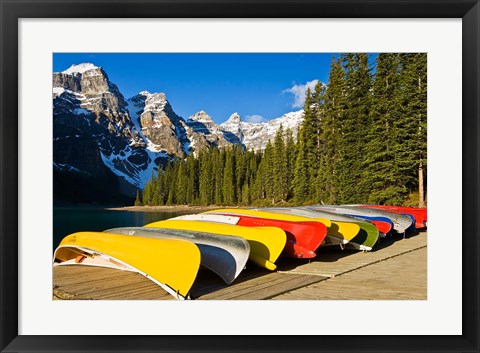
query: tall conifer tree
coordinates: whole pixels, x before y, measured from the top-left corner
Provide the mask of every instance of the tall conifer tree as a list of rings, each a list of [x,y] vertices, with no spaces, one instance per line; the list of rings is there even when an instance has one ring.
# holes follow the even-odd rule
[[[211,154],[212,172],[215,179],[215,189],[214,196],[215,204],[219,205],[223,204],[223,177],[224,169],[225,153],[221,152],[216,148],[211,150],[214,152]]]
[[[233,148],[229,148],[224,150],[225,154],[225,164],[223,178],[223,200],[227,205],[231,205],[235,204],[235,173],[234,175],[235,167],[235,157]]]
[[[353,54],[346,54],[342,56],[345,73],[345,110],[341,116],[340,129],[339,148],[341,148],[340,159],[337,165],[338,184],[341,203],[363,203],[367,201],[369,191],[366,186],[362,181],[362,171],[364,167],[364,158],[366,138],[366,134],[370,125],[369,114],[371,99],[371,70],[368,63],[368,55],[363,53],[357,53]]]
[[[373,97],[370,114],[371,118],[371,123],[367,138],[365,157],[365,167],[363,171],[363,182],[369,186],[370,192],[368,198],[368,203],[383,204],[401,204],[408,192],[404,185],[396,156],[397,142],[395,138],[397,134],[394,126],[400,118],[399,96],[400,92],[400,67],[399,54],[393,53],[380,53],[377,58],[376,72],[373,87]]]
[[[274,141],[274,164],[273,168],[274,184],[274,198],[276,202],[282,201],[286,201],[288,194],[287,157],[285,144],[283,134],[284,136],[284,130],[281,124],[277,132]]]
[[[340,145],[341,137],[341,124],[345,110],[345,72],[344,72],[341,59],[332,58],[331,66],[329,76],[328,88],[325,93],[325,112],[323,116],[322,123],[321,140],[323,144],[322,164],[324,168],[324,194],[321,202],[329,204],[335,204],[339,198],[339,192],[340,188],[338,174],[339,176],[339,161],[343,159],[342,154],[342,149]]]
[[[287,195],[286,199],[289,200],[293,197],[294,190],[293,189],[294,185],[293,181],[294,177],[294,173],[296,156],[296,144],[294,139],[293,134],[291,129],[286,129],[286,157],[287,165],[286,169],[287,189]]]
[[[303,204],[307,201],[309,193],[309,181],[307,173],[308,171],[308,167],[306,159],[304,142],[303,139],[302,129],[300,129],[298,134],[297,149],[294,172],[293,184],[294,198],[294,202],[299,205]]]
[[[411,193],[417,189],[419,192],[419,206],[423,207],[425,203],[424,193],[426,188],[425,181],[427,162],[427,53],[416,53],[414,54],[401,54],[400,57],[402,67],[401,78],[402,92],[401,97],[402,119],[396,122],[399,134],[396,138],[400,141],[397,155],[402,162],[401,169],[405,176],[405,184]]]

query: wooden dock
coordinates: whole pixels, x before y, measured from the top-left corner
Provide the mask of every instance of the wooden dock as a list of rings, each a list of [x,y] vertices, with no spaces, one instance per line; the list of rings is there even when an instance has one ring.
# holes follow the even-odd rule
[[[191,298],[198,300],[262,300],[267,299],[284,300],[355,299],[427,299],[427,232],[402,239],[401,235],[388,239],[382,239],[372,252],[360,252],[353,250],[341,250],[337,248],[322,248],[317,251],[317,257],[312,260],[290,259],[281,259],[277,261],[278,269],[274,272],[261,269],[250,264],[230,286],[225,285],[221,279],[208,270],[200,270],[191,292]],[[174,298],[153,282],[136,273],[104,268],[71,265],[53,267],[53,299],[86,300],[173,300]]]

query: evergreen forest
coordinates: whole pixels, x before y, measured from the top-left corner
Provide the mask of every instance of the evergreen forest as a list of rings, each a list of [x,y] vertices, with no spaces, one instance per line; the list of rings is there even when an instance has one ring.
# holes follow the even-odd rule
[[[136,205],[230,205],[253,206],[362,203],[400,205],[405,204],[415,195],[415,206],[424,207],[426,195],[427,147],[427,53],[380,53],[373,61],[367,53],[348,53],[332,58],[328,82],[324,84],[319,82],[312,91],[307,91],[304,107],[304,120],[296,136],[281,127],[263,151],[246,151],[239,145],[221,149],[214,148],[201,150],[196,156],[192,153],[185,159],[175,159],[159,169],[141,192],[137,193]]]

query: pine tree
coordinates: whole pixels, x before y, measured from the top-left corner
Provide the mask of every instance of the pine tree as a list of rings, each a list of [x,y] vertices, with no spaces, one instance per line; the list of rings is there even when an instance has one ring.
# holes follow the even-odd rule
[[[266,197],[265,168],[265,160],[259,153],[259,163],[257,169],[256,168],[256,173],[253,184],[253,199],[256,201],[260,201],[265,199]]]
[[[400,58],[402,69],[400,78],[402,87],[401,98],[401,119],[396,121],[398,146],[397,157],[400,161],[400,167],[401,171],[405,177],[405,184],[410,192],[418,188],[419,194],[419,206],[424,207],[425,178],[427,165],[427,53],[416,53],[414,54],[401,54]]]
[[[248,183],[245,183],[242,188],[242,191],[241,204],[245,206],[250,205],[251,201],[250,189]]]
[[[242,203],[243,191],[242,189],[245,182],[246,176],[246,156],[241,145],[234,146],[235,156],[235,192],[237,203]]]
[[[179,160],[176,164],[178,166],[176,175],[177,175],[175,186],[176,186],[175,200],[175,204],[179,204],[181,205],[186,204],[187,187],[187,183],[188,177],[186,173],[186,166],[184,161],[183,160]]]
[[[165,177],[164,176],[165,172],[159,167],[157,179],[157,193],[156,191],[157,199],[157,204],[161,206],[162,205],[164,205],[165,201],[165,180],[164,182]]]
[[[192,152],[187,158],[186,165],[187,181],[186,200],[187,204],[196,204],[198,201],[199,176],[198,159],[194,157]]]
[[[339,147],[341,150],[340,155],[340,159],[337,164],[338,168],[339,194],[341,203],[365,203],[368,198],[369,188],[367,183],[362,180],[362,171],[365,167],[364,163],[365,143],[365,134],[368,130],[370,125],[369,114],[371,99],[371,70],[368,63],[368,55],[363,53],[347,54],[342,57],[345,70],[345,95],[346,99],[345,110],[342,115],[340,123],[340,130]]]
[[[225,162],[223,178],[223,201],[228,205],[234,205],[236,200],[235,199],[235,177],[234,173],[235,161],[235,157],[233,149],[229,148],[225,150]]]
[[[307,173],[308,171],[308,167],[305,154],[305,150],[303,136],[300,129],[299,133],[297,145],[297,151],[294,172],[293,184],[294,184],[293,191],[294,189],[294,202],[298,205],[304,204],[307,201],[309,193],[309,181]]]
[[[283,136],[284,134],[283,126],[281,124],[276,133],[273,146],[274,152],[274,163],[273,167],[274,187],[274,198],[277,202],[280,201],[286,201],[288,194],[287,157],[285,144]]]
[[[149,206],[150,192],[151,188],[149,182],[147,182],[142,192],[142,196],[143,204],[147,206],[148,204]]]
[[[326,194],[326,180],[325,153],[326,141],[323,140],[324,136],[323,129],[323,121],[325,117],[326,86],[320,82],[318,82],[312,95],[313,103],[313,111],[316,122],[315,123],[316,133],[314,136],[313,140],[316,144],[314,152],[312,155],[313,165],[311,166],[309,174],[311,179],[312,186],[309,193],[309,199],[313,200],[317,203],[324,199]]]
[[[209,150],[201,151],[198,158],[200,166],[199,189],[200,205],[211,205],[214,201],[214,176],[212,172],[212,160],[211,156],[213,153]]]
[[[178,169],[178,160],[174,160],[170,165],[169,181],[168,188],[168,194],[166,204],[169,205],[173,205],[177,204],[176,195],[176,188]]]
[[[134,204],[134,206],[142,206],[142,202],[141,202],[139,194],[139,190],[137,190],[136,193],[136,198]]]
[[[293,189],[294,185],[293,181],[294,177],[294,172],[296,156],[296,144],[294,139],[293,134],[291,129],[286,129],[286,157],[287,165],[286,169],[287,189],[287,194],[286,199],[289,200],[293,197],[294,190]]]
[[[304,119],[301,130],[302,136],[302,144],[301,146],[303,149],[302,153],[306,167],[304,171],[306,181],[309,186],[307,190],[307,194],[305,200],[310,202],[313,200],[315,192],[315,184],[319,166],[318,161],[318,120],[316,114],[318,107],[318,102],[315,101],[315,92],[313,95],[308,88],[306,95],[304,107]],[[320,83],[316,85],[319,87]]]
[[[274,190],[275,179],[274,176],[274,152],[272,142],[268,141],[263,155],[264,165],[264,177],[265,197],[269,199],[272,205],[275,203]]]
[[[328,88],[325,93],[325,110],[321,124],[322,126],[320,139],[323,145],[323,151],[321,163],[324,169],[324,187],[323,198],[319,201],[329,204],[335,204],[339,198],[339,191],[340,187],[338,178],[339,172],[339,163],[343,158],[341,154],[342,150],[340,145],[341,133],[341,124],[345,108],[345,72],[344,72],[341,59],[332,58],[331,66],[329,76]]]
[[[144,188],[142,197],[143,201],[143,204],[146,205],[152,206],[156,204],[156,196],[157,196],[155,188],[156,183],[156,179],[154,173],[152,172],[151,178],[146,184]]]
[[[398,165],[398,158],[396,158],[397,143],[396,139],[395,122],[399,120],[401,108],[399,104],[400,84],[400,65],[399,54],[391,53],[380,53],[377,58],[376,72],[373,87],[373,96],[371,108],[371,125],[367,137],[365,157],[365,167],[363,171],[363,180],[370,185],[369,203],[382,204],[401,204],[408,192],[403,183],[403,177]]]
[[[173,164],[170,160],[165,168],[164,177],[164,190],[163,204],[166,205],[171,205],[171,198],[169,204],[169,200],[172,186],[173,175],[172,177],[173,169]]]
[[[242,186],[242,202],[247,205],[250,205],[256,197],[255,192],[254,183],[256,179],[257,169],[258,167],[257,162],[258,158],[256,153],[252,151],[247,151],[245,155],[246,157],[245,165],[246,165],[246,178],[244,186],[248,186],[248,203],[243,198],[245,194]]]
[[[217,149],[212,149],[213,152],[211,156],[213,177],[215,178],[215,189],[214,196],[215,204],[219,205],[223,204],[223,177],[224,169],[225,153],[221,152]]]

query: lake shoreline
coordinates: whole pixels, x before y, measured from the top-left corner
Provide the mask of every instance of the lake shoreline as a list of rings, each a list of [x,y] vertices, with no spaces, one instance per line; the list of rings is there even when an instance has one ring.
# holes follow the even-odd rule
[[[196,211],[200,212],[215,209],[223,207],[214,205],[210,206],[203,206],[181,205],[176,205],[174,206],[131,206],[115,207],[105,208],[105,210],[116,211],[141,212],[175,212],[192,211]]]

